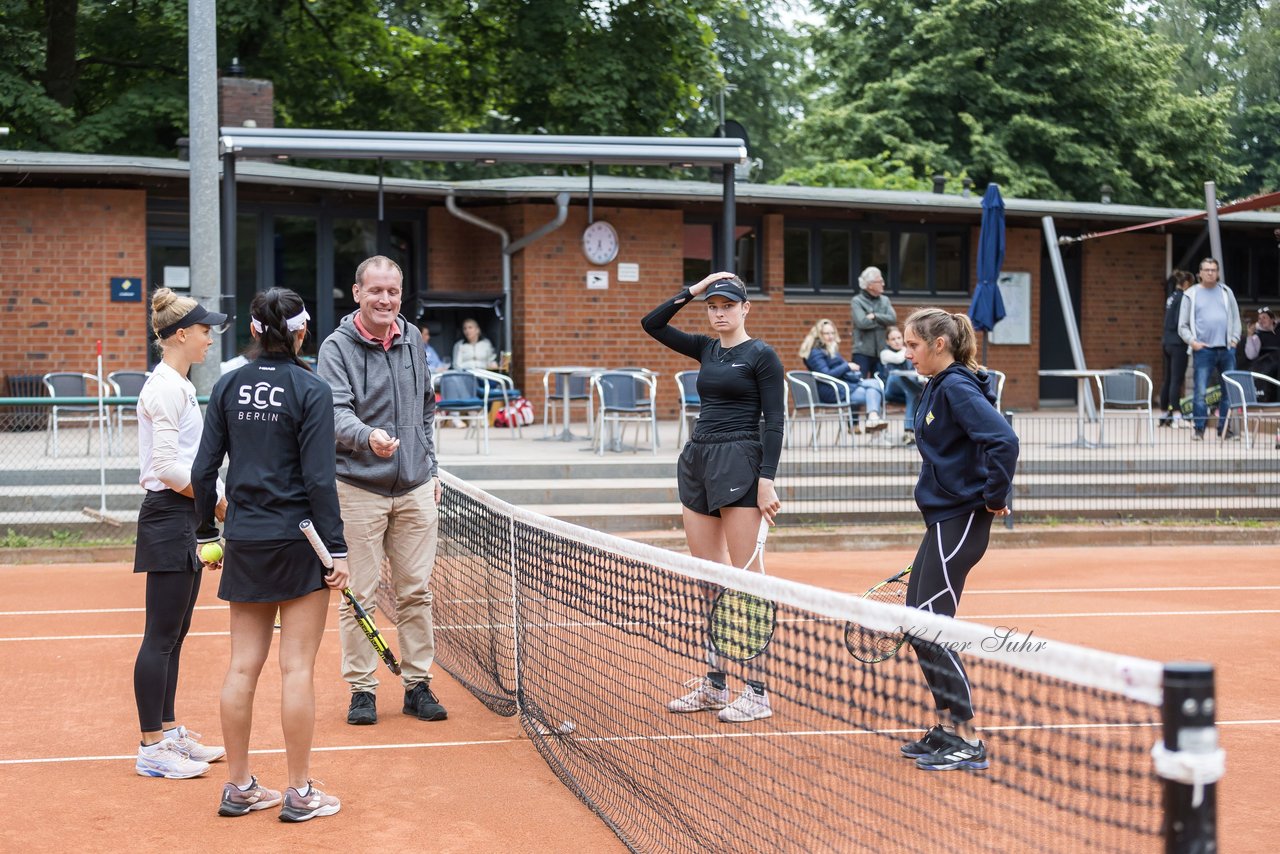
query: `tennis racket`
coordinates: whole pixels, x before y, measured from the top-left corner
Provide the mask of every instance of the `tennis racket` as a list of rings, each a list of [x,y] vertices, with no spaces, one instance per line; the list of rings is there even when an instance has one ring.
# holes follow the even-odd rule
[[[401,667],[395,655],[381,635],[371,617],[355,597],[350,587],[342,589],[342,594],[346,598],[361,629],[371,644],[393,674],[401,675]],[[299,527],[325,567],[331,571],[334,561],[327,548],[320,539],[310,519],[299,522]]]
[[[872,664],[885,661],[895,656],[905,641],[905,635],[899,631],[883,631],[873,630],[855,622],[847,622],[845,629],[845,644],[850,653],[859,661]],[[913,567],[909,566],[904,570],[873,586],[863,594],[863,598],[886,603],[905,605],[909,576]]]
[[[714,652],[738,662],[745,662],[760,656],[771,642],[776,625],[776,605],[769,600],[725,587],[716,596],[711,610],[709,636]],[[749,569],[758,562],[760,572],[764,574],[764,550],[769,528],[769,522],[762,518],[755,549],[743,569]]]

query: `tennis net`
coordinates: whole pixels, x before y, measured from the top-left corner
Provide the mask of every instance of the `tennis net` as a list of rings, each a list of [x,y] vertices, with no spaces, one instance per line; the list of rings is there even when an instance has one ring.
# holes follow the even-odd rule
[[[735,850],[783,851],[1088,850],[1131,852],[1162,848],[1166,793],[1153,765],[1152,746],[1162,737],[1162,664],[1014,634],[698,560],[578,527],[513,507],[446,474],[433,585],[437,661],[495,713],[515,716],[556,775],[634,851]],[[978,724],[992,762],[986,771],[928,773],[898,751],[934,722],[933,704],[910,645],[877,665],[855,660],[845,642],[850,623],[888,632],[907,626],[962,656],[970,678]],[[715,594],[725,585],[776,604],[776,625],[766,651],[745,664],[721,660],[735,694],[747,677],[766,683],[774,715],[748,724],[721,723],[714,712],[671,714],[665,704],[708,670],[708,624]],[[1204,810],[1205,788],[1193,796]]]

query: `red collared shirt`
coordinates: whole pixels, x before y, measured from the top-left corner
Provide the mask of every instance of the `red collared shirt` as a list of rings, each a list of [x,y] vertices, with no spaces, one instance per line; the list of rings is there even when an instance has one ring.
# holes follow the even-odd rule
[[[370,333],[362,323],[358,312],[354,317],[353,322],[359,333],[368,340],[380,343],[383,347],[384,351],[388,351],[391,347],[395,338],[402,334],[397,323],[393,322],[390,326],[386,336],[381,338]]]

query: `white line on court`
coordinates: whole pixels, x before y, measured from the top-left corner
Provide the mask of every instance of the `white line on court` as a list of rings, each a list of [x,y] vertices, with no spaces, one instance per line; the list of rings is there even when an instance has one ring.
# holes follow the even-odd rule
[[[713,732],[672,735],[636,735],[632,736],[570,737],[571,740],[597,743],[639,741],[693,741],[750,738],[806,738],[830,736],[866,736],[881,735],[898,736],[918,733],[918,728],[896,728],[879,730],[854,729],[757,732]],[[338,752],[376,750],[405,750],[506,745],[528,740],[522,736],[515,738],[422,743],[341,745],[312,747],[313,752]],[[1152,723],[1035,725],[980,728],[992,732],[1059,730],[1153,728],[1161,726],[1157,721]],[[136,754],[117,755],[42,757],[0,759],[0,766],[105,761],[126,761],[136,759]],[[1217,726],[1280,726],[1280,719],[1218,721]],[[249,750],[251,755],[284,754],[283,748]]]
[[[1141,611],[1107,612],[1045,613],[999,614],[961,614],[960,618],[967,621],[980,621],[1002,619],[1043,619],[1066,618],[1111,617],[1154,617],[1177,616],[1210,616],[1280,614],[1280,609],[1257,609],[1255,610],[1216,610],[1194,611],[1163,611],[1145,612]]]

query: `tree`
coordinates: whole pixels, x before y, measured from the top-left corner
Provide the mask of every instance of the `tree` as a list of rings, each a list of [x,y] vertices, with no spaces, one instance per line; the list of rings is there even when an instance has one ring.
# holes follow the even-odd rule
[[[1230,93],[1188,95],[1174,91],[1169,45],[1132,27],[1112,0],[923,0],[816,0],[815,7],[827,15],[827,26],[815,31],[812,43],[821,96],[799,131],[801,141],[821,157],[855,159],[887,153],[908,163],[922,177],[937,171],[969,174],[979,187],[995,180],[1011,194],[1045,198],[1097,199],[1103,185],[1111,185],[1113,199],[1130,203],[1187,204],[1198,198],[1205,175],[1233,178],[1240,171],[1223,156],[1229,142]]]

